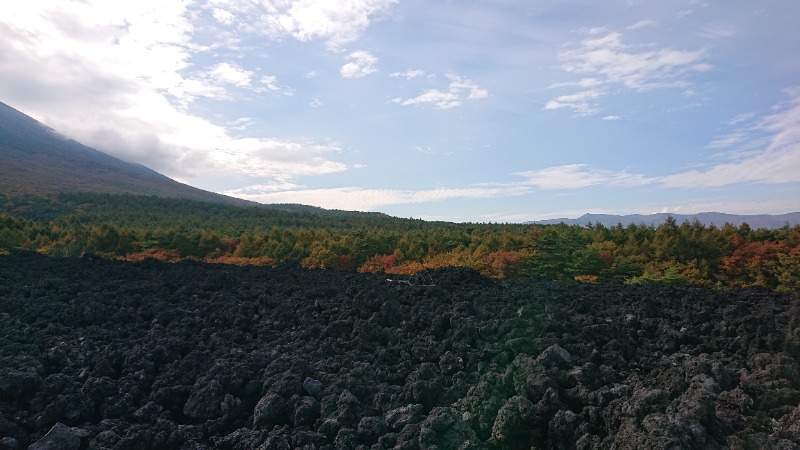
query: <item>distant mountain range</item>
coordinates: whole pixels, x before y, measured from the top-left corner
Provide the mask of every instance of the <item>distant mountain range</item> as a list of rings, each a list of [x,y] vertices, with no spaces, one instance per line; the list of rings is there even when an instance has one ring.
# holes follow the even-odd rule
[[[0,103],[0,194],[8,195],[23,194],[46,194],[64,192],[95,192],[102,193],[148,195],[199,200],[241,205],[256,205],[256,203],[206,191],[175,181],[142,165],[128,163],[60,135],[54,130],[4,103]]]
[[[737,215],[714,212],[706,212],[694,214],[683,214],[661,213],[646,215],[630,215],[587,214],[575,219],[564,218],[527,222],[533,224],[556,224],[563,223],[569,225],[576,225],[585,226],[589,224],[601,224],[607,227],[611,227],[621,224],[625,226],[631,224],[638,225],[657,226],[664,223],[668,217],[674,218],[678,223],[698,221],[703,224],[721,226],[727,223],[738,226],[746,222],[752,228],[780,228],[786,225],[792,226],[800,225],[800,212],[776,215]]]

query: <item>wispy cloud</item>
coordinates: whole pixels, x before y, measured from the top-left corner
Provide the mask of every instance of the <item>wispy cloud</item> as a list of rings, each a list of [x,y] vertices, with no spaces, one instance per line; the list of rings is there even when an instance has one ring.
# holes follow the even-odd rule
[[[600,29],[593,29],[586,32],[589,36],[574,49],[559,54],[562,61],[561,69],[566,72],[583,75],[582,80],[554,83],[550,88],[576,87],[593,89],[560,96],[548,101],[544,109],[569,108],[578,115],[594,114],[600,111],[595,101],[606,94],[610,87],[622,87],[635,92],[643,92],[655,89],[674,88],[687,88],[690,84],[689,79],[692,74],[705,72],[711,69],[703,50],[678,50],[670,48],[656,48],[652,45],[637,46],[624,44],[621,33]]]
[[[376,72],[375,64],[378,62],[377,58],[365,51],[356,51],[349,54],[346,59],[349,61],[340,68],[340,74],[345,78],[360,78],[370,74]]]
[[[254,123],[254,119],[247,117],[243,117],[227,122],[226,124],[226,128],[233,130],[241,131],[246,129]]]
[[[433,202],[456,198],[493,198],[532,194],[541,190],[573,191],[592,188],[634,189],[648,186],[678,189],[702,189],[742,183],[778,184],[800,182],[800,87],[787,90],[788,100],[775,107],[771,113],[757,120],[751,132],[768,134],[767,144],[760,152],[750,153],[731,162],[713,164],[707,168],[654,176],[620,170],[603,169],[584,164],[568,164],[515,173],[519,180],[502,183],[486,183],[461,187],[443,187],[423,190],[377,189],[358,187],[346,187],[326,189],[310,189],[293,183],[292,175],[300,172],[298,166],[292,165],[292,171],[275,172],[273,158],[263,159],[260,166],[240,157],[238,164],[249,163],[258,174],[271,176],[274,182],[224,192],[227,194],[266,203],[300,203],[339,209],[373,210],[392,205]],[[328,173],[346,169],[342,166],[331,162],[323,156],[337,148],[329,146],[293,147],[293,150],[306,155],[298,159],[309,163],[308,154],[316,155],[318,164],[305,166],[307,173]],[[714,210],[737,211],[736,203],[701,203],[684,205],[685,210]],[[725,142],[719,139],[711,142],[717,147],[735,147],[752,137],[743,131],[742,137]],[[751,204],[737,206],[743,212],[759,210]],[[282,154],[288,150],[277,143],[270,148],[280,149]],[[682,205],[670,205],[671,211],[676,212]],[[240,155],[258,155],[258,151],[240,153]],[[649,213],[657,210],[651,210],[631,211]],[[264,148],[263,142],[253,147]],[[772,204],[766,211],[776,209]],[[502,216],[510,221],[513,216]]]
[[[718,137],[711,141],[708,145],[708,147],[717,149],[722,148],[727,148],[732,146],[740,142],[745,138],[745,134],[741,131],[737,131],[723,136]]]
[[[271,186],[264,189],[259,186],[252,186],[247,188],[227,191],[224,194],[265,203],[298,203],[332,209],[371,211],[390,205],[425,203],[457,198],[479,199],[521,194],[527,191],[523,189],[508,187],[483,187],[439,188],[420,190],[379,189],[370,189],[358,187],[347,187],[324,189],[297,189],[277,191],[270,190]]]
[[[702,37],[713,39],[720,39],[729,38],[736,35],[738,31],[736,27],[727,23],[713,22],[707,24],[702,27],[699,33]]]
[[[234,13],[235,19],[230,19],[240,26],[264,34],[273,39],[279,40],[287,36],[303,42],[321,40],[333,51],[339,51],[343,46],[356,40],[362,31],[367,28],[377,19],[385,15],[398,0],[347,0],[329,1],[301,0],[289,1],[285,0],[256,2],[249,0],[214,0],[216,7]],[[223,14],[217,19],[228,20],[227,16]]]
[[[231,100],[234,96],[230,89],[234,88],[243,89],[259,92],[266,90],[277,92],[282,92],[287,95],[291,95],[291,89],[279,87],[276,76],[265,75],[259,78],[258,83],[254,83],[255,72],[247,69],[236,63],[226,62],[220,62],[200,71],[184,77],[173,74],[173,85],[165,89],[173,98],[175,102],[185,108],[198,97],[204,97],[219,100]]]
[[[263,85],[269,90],[273,91],[277,91],[281,90],[277,82],[277,76],[262,76],[259,81]]]
[[[457,75],[447,74],[446,76],[450,81],[446,91],[438,89],[431,89],[424,92],[416,97],[405,99],[399,97],[392,100],[393,102],[404,106],[415,105],[431,105],[438,109],[448,109],[457,107],[462,105],[465,100],[474,100],[487,98],[489,94],[487,90],[471,80]]]
[[[768,184],[800,182],[800,87],[795,87],[785,90],[789,99],[775,107],[771,113],[756,121],[755,125],[734,132],[722,138],[715,139],[710,145],[719,148],[731,148],[733,161],[714,165],[704,169],[693,170],[665,177],[662,184],[669,187],[717,187],[743,183],[761,183]],[[741,146],[747,146],[753,139],[757,143],[766,142],[765,146],[755,151],[751,150],[741,152]]]
[[[598,111],[593,102],[605,94],[599,90],[590,90],[559,96],[548,101],[544,108],[545,110],[568,109],[572,110],[575,115],[581,116],[594,114]]]
[[[656,25],[656,22],[652,20],[646,19],[637,22],[625,28],[628,30],[635,30],[647,27]]]
[[[555,83],[550,85],[549,88],[577,87],[580,88],[593,88],[602,85],[603,83],[602,81],[596,78],[583,78],[578,81],[572,81]]]
[[[236,64],[224,62],[225,63],[219,63],[210,68],[206,73],[206,76],[216,84],[231,85],[238,87],[247,87],[251,85],[251,79],[254,73],[243,68]]]
[[[751,119],[755,116],[755,112],[746,112],[748,113],[743,113],[738,115],[726,123],[729,125],[737,125],[743,122],[749,121]]]
[[[688,51],[665,48],[652,50],[650,45],[639,48],[622,43],[622,34],[615,32],[609,32],[602,36],[589,38],[583,41],[578,49],[565,52],[562,56],[564,63],[561,68],[568,72],[589,74],[606,82],[620,84],[632,90],[643,91],[659,88],[680,87],[687,85],[686,76],[692,73],[707,72],[712,66],[706,62],[703,50]]]
[[[269,91],[282,94],[288,96],[292,96],[293,94],[292,90],[289,88],[280,84],[278,81],[277,76],[271,75],[264,75],[259,79],[259,83],[265,88]]]
[[[699,189],[751,183],[766,184],[800,183],[800,87],[794,87],[786,90],[787,100],[775,106],[772,112],[755,121],[755,125],[737,130],[712,140],[707,147],[715,149],[727,149],[726,153],[719,153],[704,167],[670,174],[654,176],[595,168],[584,164],[562,165],[516,174],[525,178],[523,184],[543,189],[581,189],[594,186],[619,187],[633,187],[647,185],[656,185],[669,188]],[[753,116],[749,113],[733,122],[738,123]]]
[[[593,186],[632,187],[648,184],[653,181],[639,174],[630,174],[624,171],[612,171],[592,168],[584,164],[571,164],[567,165],[556,166],[538,170],[522,172],[515,174],[526,179],[522,184],[543,189],[580,189]]]
[[[424,70],[418,69],[410,69],[400,72],[395,72],[390,74],[390,77],[399,77],[409,79],[424,77],[433,77],[434,75],[426,73]]]

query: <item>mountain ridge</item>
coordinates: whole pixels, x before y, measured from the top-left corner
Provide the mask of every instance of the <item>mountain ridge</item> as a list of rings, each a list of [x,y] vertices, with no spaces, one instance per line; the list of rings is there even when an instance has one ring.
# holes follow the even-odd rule
[[[234,204],[244,206],[253,206],[257,203],[207,191],[178,182],[141,164],[129,163],[66,137],[49,127],[4,103],[0,102],[0,193],[6,195],[29,194],[56,194],[62,192],[88,192],[118,194],[151,195]]]
[[[698,221],[705,225],[721,226],[727,223],[738,226],[746,223],[753,228],[780,228],[786,225],[793,226],[800,224],[800,212],[796,212],[774,215],[767,214],[741,215],[716,212],[702,212],[694,214],[680,214],[668,213],[617,215],[609,214],[596,214],[588,213],[574,219],[562,218],[524,222],[528,224],[536,224],[543,225],[565,223],[563,224],[586,226],[590,224],[601,224],[607,227],[612,227],[621,224],[625,226],[632,224],[637,225],[657,226],[664,223],[670,216],[678,223]]]

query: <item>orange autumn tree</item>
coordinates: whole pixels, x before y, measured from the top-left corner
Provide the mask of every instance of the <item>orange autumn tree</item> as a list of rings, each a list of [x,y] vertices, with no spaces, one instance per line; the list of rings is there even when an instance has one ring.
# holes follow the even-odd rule
[[[181,260],[182,258],[178,250],[173,249],[155,248],[150,248],[138,252],[130,253],[119,259],[134,262],[139,262],[148,259],[154,259],[163,262],[176,262]]]
[[[741,244],[731,255],[723,257],[721,261],[719,277],[732,287],[761,286],[771,289],[775,289],[781,284],[778,277],[781,272],[781,266],[792,261],[784,256],[784,263],[781,262],[781,255],[791,255],[791,250],[786,243],[770,241],[764,242],[746,242]]]
[[[380,255],[376,254],[368,259],[363,265],[358,268],[358,272],[365,273],[367,272],[372,273],[384,272],[385,273],[392,273],[392,268],[394,268],[395,262],[395,257],[393,254],[387,255]]]
[[[375,255],[369,258],[358,270],[359,272],[382,273],[400,275],[411,275],[423,270],[457,266],[470,267],[479,271],[484,275],[496,278],[503,278],[519,275],[521,263],[528,254],[528,251],[507,251],[501,250],[490,252],[471,252],[463,246],[449,251],[436,254],[424,258],[422,262],[411,260],[399,261],[395,254],[383,255]]]
[[[779,262],[777,278],[778,282],[776,290],[790,292],[800,292],[800,244],[793,248],[788,253],[779,255]]]

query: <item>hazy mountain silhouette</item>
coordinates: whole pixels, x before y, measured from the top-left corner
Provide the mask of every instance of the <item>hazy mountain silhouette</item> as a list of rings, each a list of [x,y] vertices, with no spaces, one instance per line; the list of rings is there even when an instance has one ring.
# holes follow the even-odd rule
[[[202,190],[173,180],[142,165],[128,163],[63,136],[50,128],[4,103],[0,103],[0,194],[10,195],[19,194],[43,194],[65,192],[89,192],[162,196],[245,205],[257,205],[255,203]]]
[[[738,226],[745,222],[752,228],[780,228],[786,225],[793,226],[800,224],[800,212],[777,215],[738,215],[714,212],[705,212],[694,214],[683,214],[661,213],[646,215],[618,215],[596,214],[586,214],[576,219],[563,218],[529,222],[537,224],[553,224],[564,223],[568,225],[578,225],[585,226],[589,224],[601,224],[607,227],[612,227],[621,223],[624,227],[630,224],[639,225],[657,226],[665,222],[668,217],[674,218],[678,223],[698,221],[703,224],[721,226],[727,223]]]

